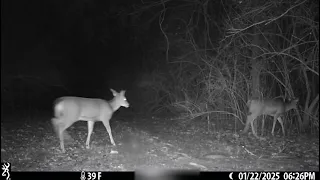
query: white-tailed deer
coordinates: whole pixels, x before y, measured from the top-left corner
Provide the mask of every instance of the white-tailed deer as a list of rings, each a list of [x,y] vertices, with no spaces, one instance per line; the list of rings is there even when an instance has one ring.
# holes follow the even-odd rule
[[[55,117],[52,119],[52,123],[57,134],[60,140],[60,145],[62,152],[65,152],[64,143],[64,136],[63,138],[64,131],[74,123],[80,120],[88,122],[88,134],[86,142],[86,148],[89,149],[90,138],[93,131],[94,123],[97,121],[102,121],[109,135],[112,145],[116,145],[113,138],[109,122],[114,112],[122,106],[128,108],[129,104],[126,99],[124,90],[120,91],[119,93],[112,89],[110,89],[113,94],[114,98],[110,101],[106,101],[101,99],[96,99],[76,97],[63,97],[59,98],[55,101],[54,108],[54,113]]]
[[[249,109],[245,127],[243,131],[243,134],[247,132],[249,128],[249,125],[251,125],[252,131],[255,137],[259,138],[257,134],[254,129],[253,123],[256,118],[261,115],[268,115],[273,117],[274,119],[272,130],[272,135],[274,135],[274,130],[277,119],[282,127],[283,136],[285,133],[283,122],[281,118],[282,115],[286,112],[292,109],[296,109],[297,107],[297,102],[300,100],[296,99],[292,100],[288,102],[285,102],[281,99],[265,99],[261,100],[257,99],[249,99],[247,103],[248,109]]]

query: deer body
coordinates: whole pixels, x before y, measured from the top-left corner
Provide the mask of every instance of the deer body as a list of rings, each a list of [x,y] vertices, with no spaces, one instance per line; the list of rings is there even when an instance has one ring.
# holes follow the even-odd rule
[[[64,139],[63,135],[64,131],[74,123],[81,120],[88,122],[88,134],[86,142],[86,148],[89,149],[91,145],[89,145],[92,132],[93,132],[94,123],[97,121],[102,121],[109,135],[111,143],[115,145],[110,126],[109,122],[114,112],[122,106],[128,108],[129,104],[125,97],[125,91],[122,91],[119,93],[111,89],[114,97],[111,101],[106,101],[101,99],[97,99],[77,97],[61,97],[55,101],[54,110],[55,117],[52,119],[52,123],[55,130],[60,140],[60,145],[62,152],[65,152],[64,143]]]
[[[298,99],[295,99],[289,102],[285,102],[281,99],[265,99],[261,100],[257,99],[249,99],[247,103],[248,109],[249,109],[245,127],[243,131],[245,134],[248,130],[250,125],[251,125],[252,131],[255,137],[259,138],[254,129],[253,124],[254,121],[258,116],[263,115],[268,115],[273,117],[274,119],[272,130],[272,135],[274,135],[274,130],[277,119],[278,120],[282,128],[283,136],[285,133],[283,122],[281,116],[286,112],[292,109],[295,109],[298,101]]]

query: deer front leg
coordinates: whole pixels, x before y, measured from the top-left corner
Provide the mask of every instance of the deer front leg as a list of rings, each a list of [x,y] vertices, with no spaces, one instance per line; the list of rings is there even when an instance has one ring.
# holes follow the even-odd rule
[[[104,121],[103,122],[103,123],[105,127],[106,128],[110,138],[111,143],[113,146],[117,146],[116,145],[113,138],[111,129],[109,121],[111,119]]]
[[[93,131],[94,125],[95,122],[93,121],[88,121],[88,134],[86,142],[86,149],[90,149],[90,141],[91,135]]]

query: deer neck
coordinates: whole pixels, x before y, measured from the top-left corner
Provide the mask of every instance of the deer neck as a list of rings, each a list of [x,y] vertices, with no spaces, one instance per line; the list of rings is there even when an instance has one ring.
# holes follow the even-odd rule
[[[285,111],[288,111],[295,108],[295,105],[293,103],[295,102],[291,102],[291,103],[285,106]]]
[[[108,102],[114,112],[118,110],[119,109],[121,105],[117,102],[115,96],[113,99]]]

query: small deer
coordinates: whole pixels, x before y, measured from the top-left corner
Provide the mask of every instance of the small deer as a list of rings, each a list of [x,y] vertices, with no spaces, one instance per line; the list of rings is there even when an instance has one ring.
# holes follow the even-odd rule
[[[249,99],[247,103],[248,109],[249,109],[245,127],[243,131],[243,134],[247,132],[249,128],[250,123],[251,125],[252,131],[255,137],[259,138],[257,134],[254,129],[253,124],[254,121],[258,116],[263,115],[268,115],[274,117],[274,119],[272,131],[272,135],[274,135],[274,130],[277,119],[282,127],[283,136],[285,133],[283,122],[281,116],[286,112],[292,109],[296,109],[299,99],[295,99],[288,102],[285,102],[281,99],[265,99],[261,100],[257,99]]]
[[[122,106],[128,108],[129,104],[126,99],[124,90],[120,91],[119,93],[112,89],[110,89],[113,94],[114,98],[110,101],[106,101],[101,99],[97,99],[76,97],[64,97],[58,98],[55,102],[54,107],[54,111],[55,117],[51,120],[55,131],[60,139],[60,145],[62,152],[65,152],[64,141],[64,136],[63,138],[64,131],[74,123],[80,120],[88,122],[88,134],[86,142],[86,148],[89,149],[90,138],[93,131],[94,123],[97,121],[102,121],[109,135],[112,145],[116,145],[113,138],[110,126],[110,120],[114,112]]]

